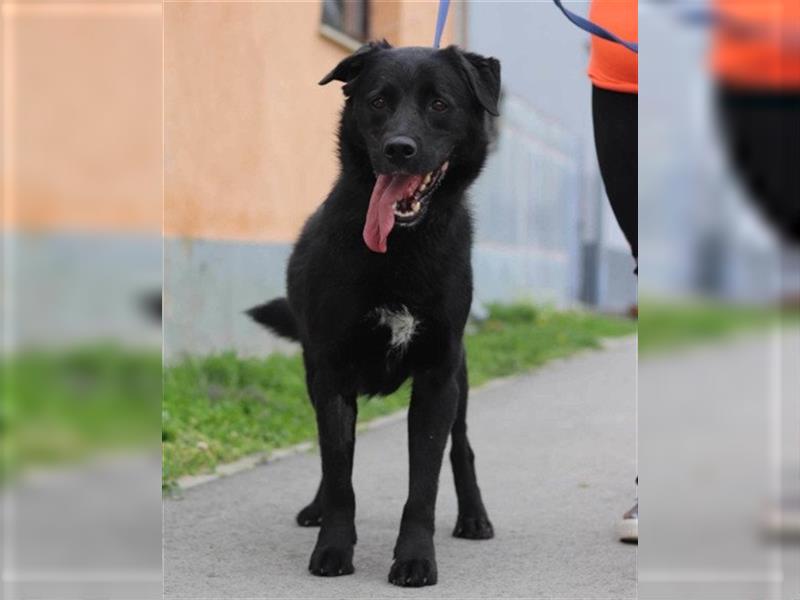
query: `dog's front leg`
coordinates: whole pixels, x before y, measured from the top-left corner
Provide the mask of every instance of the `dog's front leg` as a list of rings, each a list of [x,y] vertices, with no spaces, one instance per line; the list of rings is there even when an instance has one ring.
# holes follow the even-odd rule
[[[335,576],[353,573],[353,548],[356,542],[356,534],[354,522],[355,510],[355,499],[352,483],[352,473],[357,407],[355,394],[343,392],[335,377],[329,377],[324,373],[317,373],[311,393],[316,413],[323,474],[321,487],[322,505],[322,520],[317,542],[309,563],[310,573],[322,576]]]
[[[403,513],[400,530],[394,553],[394,560],[388,580],[395,585],[416,587],[435,584],[437,580],[437,569],[433,540],[435,507],[439,476],[445,447],[456,413],[458,398],[458,388],[453,369],[438,369],[415,374],[408,417],[409,461],[409,494]]]

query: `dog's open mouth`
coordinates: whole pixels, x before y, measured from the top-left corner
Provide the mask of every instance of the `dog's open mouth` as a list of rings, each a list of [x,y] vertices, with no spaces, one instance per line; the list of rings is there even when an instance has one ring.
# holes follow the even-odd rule
[[[446,160],[439,168],[434,171],[427,173],[411,195],[397,200],[394,205],[395,224],[402,226],[406,226],[414,224],[421,216],[426,208],[427,202],[441,183],[447,170],[449,164]]]
[[[387,238],[395,224],[406,227],[413,225],[420,220],[432,195],[439,188],[450,163],[446,161],[435,170],[424,175],[395,173],[396,174],[378,174],[371,196],[363,233],[363,238],[367,246],[374,252],[383,253],[387,252]]]

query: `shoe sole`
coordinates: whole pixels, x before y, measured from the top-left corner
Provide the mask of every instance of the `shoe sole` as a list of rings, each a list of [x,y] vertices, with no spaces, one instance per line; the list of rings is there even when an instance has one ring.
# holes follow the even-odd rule
[[[629,543],[638,544],[638,519],[623,519],[617,523],[617,533],[619,540],[625,543]]]
[[[796,511],[790,511],[782,512],[778,510],[774,510],[765,515],[762,526],[766,535],[774,538],[789,539],[793,540],[800,539],[800,514]]]

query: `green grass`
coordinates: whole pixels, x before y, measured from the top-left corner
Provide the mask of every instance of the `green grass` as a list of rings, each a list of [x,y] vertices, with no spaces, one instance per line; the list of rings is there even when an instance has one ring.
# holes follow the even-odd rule
[[[778,309],[765,306],[733,304],[720,302],[698,300],[678,302],[669,302],[650,299],[642,301],[639,307],[638,346],[640,353],[645,354],[656,351],[674,350],[701,342],[717,340],[733,333],[760,328],[775,324],[797,322],[797,312],[782,312]]]
[[[213,471],[216,466],[255,452],[262,452],[314,439],[316,432],[313,410],[307,398],[302,362],[299,356],[272,355],[264,359],[240,358],[231,352],[207,357],[189,358],[164,370],[162,420],[163,478],[166,487],[183,475]],[[634,333],[637,326],[632,321],[578,312],[560,312],[521,304],[509,306],[491,306],[489,318],[466,337],[471,386],[477,386],[494,378],[528,371],[552,359],[569,355],[580,349],[597,347],[601,338]],[[394,412],[408,405],[409,385],[405,385],[389,397],[359,401],[359,423]]]
[[[213,471],[216,466],[255,452],[265,452],[315,438],[314,414],[307,398],[301,360],[295,356],[273,355],[263,359],[243,359],[230,354],[188,359],[162,370],[160,353],[94,344],[86,347],[20,353],[0,360],[0,436],[3,440],[1,481],[30,466],[69,463],[102,452],[154,443],[161,429],[165,485],[169,485],[180,475]],[[494,378],[525,372],[553,359],[597,346],[600,338],[634,333],[635,322],[579,312],[562,312],[520,304],[491,306],[490,317],[466,337],[471,385],[476,386]],[[639,346],[641,352],[677,349],[696,342],[720,339],[735,331],[762,328],[779,320],[778,310],[704,302],[667,303],[645,300],[640,307]],[[360,403],[359,419],[361,423],[406,407],[408,400],[408,385],[391,396]],[[780,316],[784,323],[798,324],[798,313]]]
[[[161,358],[158,352],[124,349],[110,345],[93,345],[84,347],[47,351],[26,351],[3,359],[0,370],[2,397],[0,404],[0,435],[3,439],[3,458],[0,479],[5,482],[19,471],[34,465],[55,465],[80,460],[99,451],[136,447],[156,441],[160,418],[161,382]]]

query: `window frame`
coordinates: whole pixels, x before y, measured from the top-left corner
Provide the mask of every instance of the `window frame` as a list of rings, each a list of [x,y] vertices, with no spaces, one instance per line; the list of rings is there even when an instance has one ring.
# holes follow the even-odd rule
[[[324,0],[320,2],[321,11],[319,21],[319,32],[321,36],[350,51],[355,51],[368,41],[370,33],[371,9],[371,0],[359,0],[363,3],[365,24],[364,39],[358,39],[336,27],[323,21],[324,9]]]

